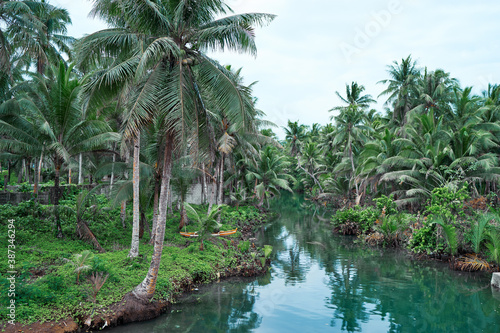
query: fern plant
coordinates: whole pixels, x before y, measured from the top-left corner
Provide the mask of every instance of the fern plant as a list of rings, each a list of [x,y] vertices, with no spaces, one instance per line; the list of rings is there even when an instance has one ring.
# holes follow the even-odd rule
[[[480,216],[477,222],[473,225],[472,230],[472,235],[471,240],[473,247],[473,249],[475,253],[479,253],[482,241],[483,241],[486,235],[485,234],[485,228],[489,222],[495,217],[491,214],[485,214]]]
[[[500,265],[500,234],[496,232],[494,233],[489,231],[487,235],[490,241],[486,244],[486,245],[489,251],[490,259],[496,263]]]
[[[440,217],[434,219],[434,222],[438,225],[442,227],[446,241],[447,241],[448,247],[449,250],[451,255],[455,256],[457,254],[458,246],[458,240],[457,235],[456,228],[450,224],[445,223],[443,219]]]

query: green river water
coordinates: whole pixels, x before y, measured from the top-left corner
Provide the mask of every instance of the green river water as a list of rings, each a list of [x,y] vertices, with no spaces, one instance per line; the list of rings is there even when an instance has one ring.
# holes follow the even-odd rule
[[[256,278],[232,279],[206,286],[181,299],[167,314],[151,321],[126,325],[108,330],[115,333],[158,332],[410,332],[500,332],[500,292],[490,287],[491,274],[458,272],[450,270],[445,263],[417,261],[398,251],[367,248],[352,242],[356,239],[332,234],[328,221],[318,215],[300,208],[300,197],[290,195],[282,198],[273,208],[282,216],[260,231],[258,237],[261,243],[273,245],[272,268],[267,275]]]

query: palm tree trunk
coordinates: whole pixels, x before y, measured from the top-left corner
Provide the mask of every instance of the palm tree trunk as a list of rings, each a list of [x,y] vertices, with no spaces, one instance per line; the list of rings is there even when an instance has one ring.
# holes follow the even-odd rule
[[[38,187],[40,179],[42,161],[43,159],[43,152],[42,150],[39,163],[36,163],[36,159],[35,162],[35,169],[36,167],[34,178],[34,194],[37,194],[38,192]]]
[[[217,176],[216,172],[214,172],[215,176],[213,180],[212,186],[209,187],[211,187],[209,190],[211,194],[209,200],[209,202],[207,214],[208,215],[212,208],[212,206],[216,200],[217,180]]]
[[[352,178],[354,182],[355,186],[356,194],[356,203],[358,204],[360,200],[359,196],[359,192],[358,185],[355,179],[355,169],[353,157],[352,148],[352,144],[350,144],[349,147],[349,155],[351,163],[352,169]]]
[[[150,239],[149,244],[154,244],[157,224],[158,219],[159,201],[160,184],[160,180],[155,174],[155,186],[154,191],[153,216],[153,220],[152,231],[150,235]]]
[[[259,197],[258,209],[261,210],[264,202],[265,194],[265,190],[261,197],[260,199]]]
[[[140,222],[139,199],[139,176],[140,154],[140,133],[138,132],[134,140],[133,168],[133,224],[132,235],[131,248],[129,252],[128,257],[134,258],[139,255],[139,236]]]
[[[43,175],[41,171],[43,170],[43,158],[41,158],[39,163],[39,167],[38,172],[39,172],[38,177],[39,179],[38,180],[39,184],[43,183]]]
[[[173,214],[173,199],[172,192],[172,188],[169,184],[168,191],[168,202],[167,213],[169,209],[172,214]],[[160,196],[161,198],[161,193]]]
[[[144,211],[141,208],[140,212],[139,229],[139,239],[141,239],[143,238],[145,225],[144,221],[146,220]]]
[[[167,206],[169,194],[168,188],[169,190],[172,167],[173,135],[169,132],[166,139],[161,185],[159,209],[159,214],[156,231],[154,249],[149,270],[144,280],[134,289],[133,294],[142,299],[151,299],[154,295],[162,253],[165,233],[165,229],[167,213]]]
[[[116,157],[114,153],[113,152],[112,161],[112,165],[110,181],[110,194],[112,191],[113,186],[114,182],[114,166]],[[114,149],[114,144],[113,146],[113,151]]]
[[[320,193],[323,193],[323,189],[320,183],[314,175],[314,174],[310,172],[299,164],[301,163],[299,161],[297,167],[301,169],[312,178],[315,184],[317,184],[320,190]]]
[[[18,180],[18,184],[21,183],[22,183],[23,171],[25,170],[23,169],[24,163],[22,163],[20,169],[19,167],[18,178],[17,176]],[[24,162],[24,158],[22,161]]]
[[[186,225],[187,217],[184,205],[185,199],[183,195],[181,193],[180,198],[180,218],[179,229],[181,229]]]
[[[141,220],[139,238],[141,239],[143,238],[144,230],[145,229],[147,229],[151,237],[152,231],[152,230],[147,219],[144,211],[142,209],[141,211]]]
[[[125,218],[126,220],[126,200],[123,200],[121,203],[121,207],[120,216],[123,228],[126,229]]]
[[[33,190],[33,191],[35,195],[38,193],[38,165],[36,157],[34,160],[33,181],[34,185]]]
[[[202,167],[202,204],[206,203],[208,194],[207,185],[207,181],[205,173],[205,165],[203,162]]]
[[[68,184],[71,185],[71,168],[69,168],[68,173]]]
[[[32,163],[31,159],[28,159],[27,164],[27,178],[29,183],[34,185],[35,181],[34,176],[34,172],[31,172],[31,167]],[[36,158],[35,161],[36,163]]]
[[[8,160],[7,165],[7,177],[8,183],[10,183],[11,177],[11,172],[12,170],[11,166],[11,162],[12,161]]]
[[[54,162],[55,168],[54,191],[54,201],[53,203],[55,207],[55,214],[57,230],[56,235],[59,239],[63,237],[61,224],[60,221],[59,207],[60,191],[60,185],[59,187],[60,179],[60,170],[62,165],[61,164],[60,158],[56,156]]]
[[[224,180],[223,174],[224,170],[224,155],[222,152],[221,156],[219,169],[218,188],[218,196],[217,203],[219,204],[223,204],[223,200]]]
[[[121,212],[120,214],[122,222],[122,225],[125,230],[126,226],[125,222],[126,216],[126,200],[123,200],[121,204]],[[126,147],[125,154],[125,162],[127,165],[128,167],[129,159],[129,155],[130,155],[128,147]],[[125,172],[124,174],[124,178],[128,180],[128,172]]]
[[[79,156],[79,162],[78,179],[78,185],[81,185],[83,182],[82,165],[82,153],[80,153]]]
[[[100,253],[104,253],[105,251],[102,247],[93,233],[88,226],[86,222],[82,220],[78,220],[77,223],[77,234],[79,238],[81,238],[89,240],[99,252]]]
[[[29,178],[28,167],[26,166],[30,164],[27,164],[25,159],[23,159],[23,167],[25,175],[25,177],[24,181],[28,182],[28,184],[30,180]]]

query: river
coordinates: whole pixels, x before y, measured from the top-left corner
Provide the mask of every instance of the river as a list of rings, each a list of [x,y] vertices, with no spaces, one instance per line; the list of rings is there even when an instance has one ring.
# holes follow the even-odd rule
[[[470,273],[451,271],[445,263],[413,260],[401,251],[368,248],[355,243],[355,238],[332,234],[328,221],[317,214],[301,208],[302,199],[298,196],[286,195],[272,208],[281,214],[280,218],[261,230],[258,236],[262,244],[269,244],[273,246],[272,266],[268,274],[257,278],[233,279],[203,287],[184,297],[166,314],[154,320],[126,325],[108,330],[114,333],[159,332],[411,332],[500,332],[500,292],[490,288],[491,273]]]

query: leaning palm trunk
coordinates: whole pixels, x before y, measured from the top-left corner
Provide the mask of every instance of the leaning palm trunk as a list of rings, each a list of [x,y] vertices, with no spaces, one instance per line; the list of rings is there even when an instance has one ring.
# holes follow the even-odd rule
[[[152,232],[151,232],[149,244],[154,244],[156,231],[157,223],[158,220],[159,202],[160,181],[156,175],[155,174],[155,179],[154,198],[153,217]]]
[[[144,211],[142,209],[141,211],[141,218],[139,238],[141,239],[143,238],[144,230],[145,229],[147,229],[150,235],[152,234],[152,230],[147,219]]]
[[[298,161],[298,167],[311,177],[316,185],[318,185],[318,186],[320,190],[320,194],[324,192],[322,187],[320,183],[314,175],[314,173],[308,171],[308,170],[301,166],[300,161]]]
[[[83,239],[89,240],[100,253],[104,253],[105,251],[101,246],[93,233],[90,229],[85,221],[81,220],[80,219],[77,223],[77,236]]]
[[[159,205],[159,215],[155,232],[155,237],[154,250],[149,270],[144,280],[134,289],[133,294],[142,299],[151,299],[154,295],[162,253],[164,241],[168,199],[169,195],[169,189],[172,167],[173,135],[171,134],[167,134],[165,149],[164,158]]]
[[[136,137],[134,141],[133,172],[133,222],[132,235],[131,248],[129,252],[128,257],[133,258],[139,256],[139,242],[140,222],[139,199],[139,180],[140,150],[140,133],[137,133]]]

